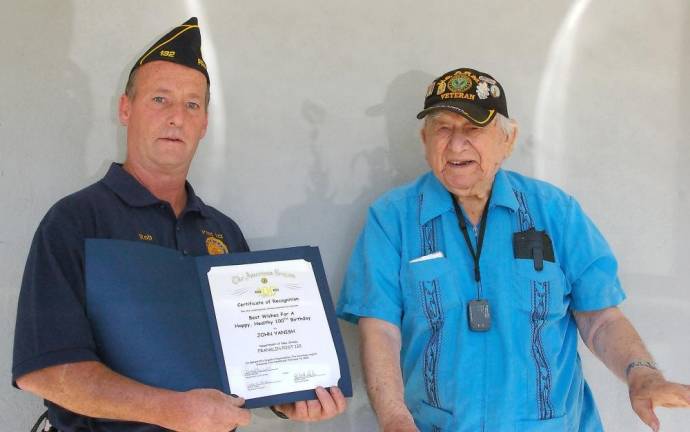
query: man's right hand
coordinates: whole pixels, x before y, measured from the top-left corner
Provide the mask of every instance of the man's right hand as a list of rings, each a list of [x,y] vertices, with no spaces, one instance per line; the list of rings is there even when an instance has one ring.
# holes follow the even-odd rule
[[[179,394],[180,398],[178,413],[180,413],[179,424],[168,425],[178,432],[228,432],[239,426],[245,426],[249,424],[251,419],[251,414],[249,410],[241,408],[245,403],[244,399],[229,396],[217,390],[211,389],[196,389]]]

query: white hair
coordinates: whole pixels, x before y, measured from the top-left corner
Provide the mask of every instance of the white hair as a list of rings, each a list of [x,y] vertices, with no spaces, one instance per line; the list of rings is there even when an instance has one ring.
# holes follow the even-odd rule
[[[509,118],[499,113],[497,113],[495,117],[498,124],[506,135],[510,135],[513,131],[516,125],[515,120]]]

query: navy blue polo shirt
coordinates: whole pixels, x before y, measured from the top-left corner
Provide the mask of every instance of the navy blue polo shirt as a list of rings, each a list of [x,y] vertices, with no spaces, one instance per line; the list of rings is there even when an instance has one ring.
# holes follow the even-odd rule
[[[54,365],[83,361],[100,361],[85,311],[84,240],[88,238],[102,238],[140,241],[174,249],[193,256],[248,251],[248,246],[237,224],[219,211],[203,203],[187,182],[186,187],[188,196],[186,206],[178,218],[169,204],[158,199],[118,164],[113,163],[105,177],[98,182],[59,201],[49,210],[36,231],[28,257],[19,298],[14,346],[12,374],[13,381],[27,373]],[[163,429],[150,425],[96,420],[77,415],[47,401],[51,423],[62,431],[157,431]]]

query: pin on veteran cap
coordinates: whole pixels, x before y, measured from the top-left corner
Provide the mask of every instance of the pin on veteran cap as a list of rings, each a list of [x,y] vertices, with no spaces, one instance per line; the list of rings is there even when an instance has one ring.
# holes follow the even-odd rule
[[[151,46],[137,61],[130,72],[130,75],[139,67],[149,62],[156,61],[167,61],[177,63],[197,70],[203,73],[207,79],[207,83],[210,83],[209,76],[206,69],[206,65],[202,57],[201,48],[201,37],[197,17],[192,17],[186,22],[172,30]]]
[[[482,126],[488,125],[498,112],[508,118],[507,104],[503,87],[492,77],[488,74],[467,68],[459,68],[446,73],[433,81],[428,87],[423,110],[416,116],[419,120],[434,110],[441,109],[450,110],[462,115],[475,125]]]

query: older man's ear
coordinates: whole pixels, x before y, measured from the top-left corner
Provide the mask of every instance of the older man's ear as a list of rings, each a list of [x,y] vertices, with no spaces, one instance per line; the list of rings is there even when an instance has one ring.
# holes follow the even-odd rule
[[[517,122],[513,119],[509,119],[511,126],[511,131],[506,135],[506,139],[508,148],[507,149],[505,158],[507,159],[512,153],[514,149],[515,143],[516,143],[519,130],[519,126]]]

